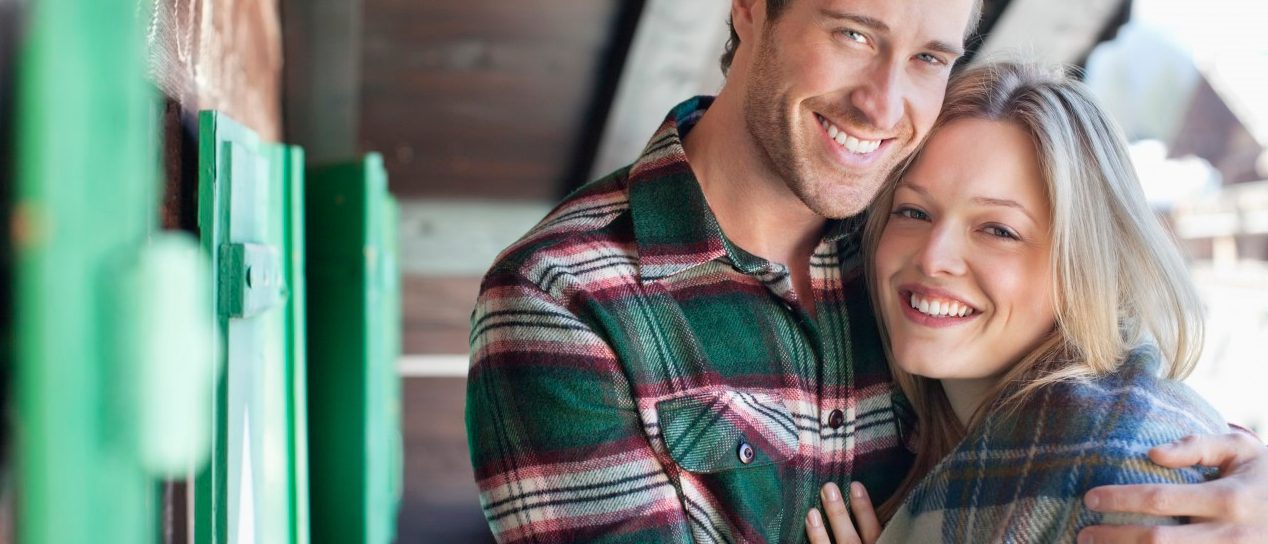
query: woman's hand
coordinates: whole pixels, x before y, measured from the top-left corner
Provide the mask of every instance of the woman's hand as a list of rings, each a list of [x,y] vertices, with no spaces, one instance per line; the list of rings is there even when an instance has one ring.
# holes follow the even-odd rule
[[[862,483],[854,482],[851,485],[851,499],[848,511],[839,489],[834,483],[828,483],[821,489],[821,498],[827,517],[827,524],[817,509],[812,508],[807,515],[806,528],[811,544],[829,544],[829,526],[837,544],[873,544],[879,538],[881,527],[869,497]],[[854,521],[851,521],[849,511],[853,511]]]

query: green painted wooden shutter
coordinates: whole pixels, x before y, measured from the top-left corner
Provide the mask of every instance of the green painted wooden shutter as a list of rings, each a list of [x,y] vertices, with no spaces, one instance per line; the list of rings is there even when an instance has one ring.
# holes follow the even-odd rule
[[[309,326],[309,365],[310,483],[314,542],[379,544],[393,541],[400,490],[401,443],[399,421],[399,377],[395,363],[399,355],[400,323],[396,238],[397,206],[387,191],[386,175],[380,155],[372,154],[362,161],[309,170],[306,200]]]
[[[142,24],[147,4],[126,0],[43,0],[31,3],[19,75],[17,185],[13,215],[16,288],[18,541],[36,543],[137,543],[155,539],[157,499],[153,484],[160,477],[176,477],[200,464],[206,454],[210,323],[206,264],[195,241],[179,234],[156,231],[158,149],[155,94],[146,82]]]
[[[219,112],[205,111],[200,115],[199,220],[203,245],[212,260],[216,302],[215,316],[221,334],[217,344],[218,368],[210,467],[197,477],[195,499],[195,536],[199,543],[256,542],[307,542],[306,459],[304,377],[304,273],[302,153],[298,148],[261,142],[254,133]]]

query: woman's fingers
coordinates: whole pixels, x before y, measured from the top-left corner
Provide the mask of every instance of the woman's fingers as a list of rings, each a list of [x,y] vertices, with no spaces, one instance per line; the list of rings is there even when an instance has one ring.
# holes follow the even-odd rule
[[[806,530],[811,544],[830,544],[829,532],[837,544],[872,544],[878,540],[881,530],[881,526],[869,496],[862,484],[855,482],[851,484],[851,499],[848,508],[838,486],[833,483],[825,484],[821,490],[821,496],[824,512],[812,508],[808,513],[806,519]],[[854,520],[850,519],[853,511]]]
[[[828,483],[821,489],[821,498],[828,522],[837,544],[859,544],[863,543],[850,518],[848,509],[838,487],[833,483]]]
[[[881,525],[869,496],[861,482],[852,482],[850,486],[851,494],[850,508],[853,513],[858,532],[863,543],[870,544],[877,541],[881,532]]]
[[[806,528],[810,544],[832,544],[823,519],[820,513],[817,509],[812,508],[807,515],[806,524]]]

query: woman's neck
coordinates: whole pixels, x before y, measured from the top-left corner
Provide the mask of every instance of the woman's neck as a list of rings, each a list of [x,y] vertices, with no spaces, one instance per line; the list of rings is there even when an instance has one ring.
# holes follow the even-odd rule
[[[999,377],[987,377],[989,378],[966,379],[944,379],[940,381],[947,398],[958,420],[967,428],[971,417],[986,399],[991,390],[998,382]]]

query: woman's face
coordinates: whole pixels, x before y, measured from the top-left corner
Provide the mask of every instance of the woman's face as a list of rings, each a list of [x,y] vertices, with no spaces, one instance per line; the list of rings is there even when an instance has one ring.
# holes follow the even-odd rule
[[[1050,208],[1031,138],[1016,124],[978,119],[953,121],[932,135],[921,157],[897,187],[875,257],[879,309],[889,334],[895,364],[909,373],[937,379],[979,379],[996,377],[1036,346],[1053,326]]]

